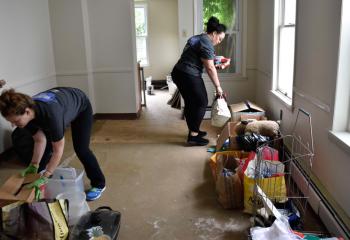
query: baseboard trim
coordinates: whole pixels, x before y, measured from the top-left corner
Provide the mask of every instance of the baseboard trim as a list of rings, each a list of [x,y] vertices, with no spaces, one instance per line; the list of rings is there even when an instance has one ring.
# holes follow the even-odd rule
[[[160,89],[167,86],[167,84],[166,80],[162,79],[158,79],[160,80],[152,80],[151,83],[154,87],[154,89]]]
[[[134,120],[139,118],[140,116],[140,111],[136,112],[138,113],[98,113],[94,115],[94,119],[97,120]]]

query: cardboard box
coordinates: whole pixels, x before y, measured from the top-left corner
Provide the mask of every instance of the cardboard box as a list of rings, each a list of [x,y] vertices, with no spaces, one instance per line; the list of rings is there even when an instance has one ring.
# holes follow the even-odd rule
[[[251,119],[264,120],[265,116],[265,111],[264,109],[249,101],[246,101],[235,104],[232,104],[228,107],[230,107],[231,115],[231,122],[238,122],[236,121]]]
[[[20,177],[22,176],[18,173],[16,174],[11,176],[0,188],[0,202],[8,202],[7,200],[19,201],[32,202],[35,198],[35,189],[33,188],[26,188],[25,185],[30,183],[40,178],[40,174],[29,174],[25,177]]]
[[[236,126],[238,122],[228,122],[223,129],[217,141],[216,150],[217,151],[219,151],[222,147],[227,139],[229,139],[229,150],[239,150],[239,147],[236,140],[237,133],[236,132]]]

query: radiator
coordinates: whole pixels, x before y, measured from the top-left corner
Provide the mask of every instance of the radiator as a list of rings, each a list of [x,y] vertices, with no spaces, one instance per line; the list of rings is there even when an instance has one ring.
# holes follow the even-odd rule
[[[308,183],[307,179],[306,179],[304,174],[300,167],[296,163],[292,161],[290,168],[293,180],[304,195],[309,197],[308,202],[314,211],[320,218],[326,227],[329,232],[334,236],[341,236],[345,239],[350,239],[350,233],[347,227],[338,215],[336,211],[329,203],[326,199],[318,189],[312,182]]]

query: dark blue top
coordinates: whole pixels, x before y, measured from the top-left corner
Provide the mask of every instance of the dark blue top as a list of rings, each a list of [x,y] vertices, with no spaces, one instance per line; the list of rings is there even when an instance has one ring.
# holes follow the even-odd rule
[[[201,35],[196,35],[190,38],[185,46],[181,57],[175,66],[176,69],[194,76],[200,76],[203,71],[203,64],[201,59],[206,59],[211,60],[215,58],[215,52],[214,47],[210,39],[207,34],[199,34]]]
[[[75,118],[83,111],[87,108],[88,104],[90,104],[88,99],[84,92],[76,88],[58,87],[40,93],[32,97],[35,102],[35,118],[28,123],[25,128],[29,130],[33,136],[40,128],[51,137],[51,141],[55,142],[61,140],[64,136],[64,131]]]

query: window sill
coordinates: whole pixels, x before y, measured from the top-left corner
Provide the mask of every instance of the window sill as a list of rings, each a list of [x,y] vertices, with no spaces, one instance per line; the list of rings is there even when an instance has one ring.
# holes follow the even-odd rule
[[[149,67],[151,65],[148,63],[144,63],[146,64],[140,64],[140,67]]]
[[[219,73],[218,75],[221,82],[232,81],[247,81],[248,79],[249,78],[240,74],[234,73]],[[205,82],[211,82],[211,81],[207,73],[203,73],[203,75],[202,76]]]
[[[350,154],[350,132],[339,132],[329,131],[328,135],[330,140],[331,141],[343,150]]]
[[[292,111],[292,100],[279,92],[274,90],[271,90],[270,92],[272,96],[273,96],[285,105],[285,107],[291,111]]]

